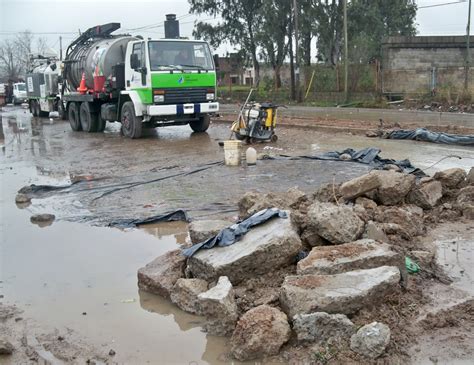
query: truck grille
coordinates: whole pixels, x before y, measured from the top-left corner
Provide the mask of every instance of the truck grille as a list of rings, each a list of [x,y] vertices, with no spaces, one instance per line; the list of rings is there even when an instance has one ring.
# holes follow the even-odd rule
[[[164,100],[166,104],[185,103],[189,103],[206,102],[206,95],[208,88],[178,88],[176,89],[165,89]]]

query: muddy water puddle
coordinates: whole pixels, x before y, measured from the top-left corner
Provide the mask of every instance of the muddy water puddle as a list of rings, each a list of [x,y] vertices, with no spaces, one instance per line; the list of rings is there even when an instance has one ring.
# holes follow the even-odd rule
[[[474,295],[474,223],[470,222],[469,224],[455,226],[451,224],[435,229],[431,234],[432,237],[436,237],[434,242],[437,250],[436,254],[438,264],[443,268],[446,273],[453,281],[453,286],[461,289]]]
[[[209,336],[201,330],[203,318],[185,313],[168,301],[154,295],[138,291],[136,273],[138,269],[158,256],[187,242],[188,238],[187,223],[175,222],[145,225],[138,229],[119,230],[115,228],[95,227],[83,224],[58,220],[43,228],[30,223],[30,215],[34,212],[47,212],[56,207],[48,204],[33,201],[32,205],[19,209],[13,201],[17,188],[31,182],[58,185],[67,182],[68,176],[41,176],[34,167],[25,164],[12,170],[3,166],[1,173],[1,220],[0,273],[2,302],[16,305],[25,311],[23,316],[35,320],[46,329],[57,329],[62,332],[72,330],[87,342],[107,352],[112,348],[117,353],[113,360],[119,363],[136,364],[150,363],[173,364],[193,363],[200,364],[225,362],[227,350],[225,339]],[[62,205],[71,203],[63,200]]]
[[[198,364],[205,363],[216,363],[225,358],[225,342],[217,338],[208,337],[201,330],[202,318],[185,313],[168,301],[154,295],[139,291],[137,287],[136,270],[157,256],[178,247],[178,243],[184,243],[188,238],[186,222],[164,223],[126,231],[110,228],[93,227],[76,223],[56,222],[44,229],[19,220],[13,221],[6,216],[2,249],[3,294],[5,303],[17,305],[25,310],[24,315],[52,328],[71,329],[98,347],[113,348],[117,354],[114,360],[125,363],[188,363],[194,361]]]

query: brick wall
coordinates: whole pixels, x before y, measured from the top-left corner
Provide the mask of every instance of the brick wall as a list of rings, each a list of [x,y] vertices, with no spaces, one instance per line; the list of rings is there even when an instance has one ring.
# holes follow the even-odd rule
[[[402,94],[407,93],[429,93],[434,85],[436,89],[449,86],[454,89],[462,89],[464,85],[466,46],[466,37],[460,36],[433,36],[431,37],[390,37],[386,39],[382,46],[382,85],[384,93]],[[472,35],[470,40],[471,60],[474,55],[474,39]],[[470,69],[470,80],[474,81],[474,71]]]

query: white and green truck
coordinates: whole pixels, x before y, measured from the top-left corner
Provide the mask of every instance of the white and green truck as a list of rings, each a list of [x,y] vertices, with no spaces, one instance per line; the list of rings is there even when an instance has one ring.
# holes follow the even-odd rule
[[[148,127],[189,124],[194,132],[205,132],[209,126],[210,116],[219,111],[219,104],[216,97],[216,67],[208,44],[203,41],[176,38],[152,40],[128,35],[111,35],[120,27],[120,23],[110,23],[89,29],[71,43],[67,50],[63,65],[61,81],[63,85],[60,97],[60,108],[69,120],[71,127],[74,131],[99,132],[104,130],[106,121],[122,123],[122,134],[130,138],[139,138],[142,134],[142,129]],[[177,22],[172,15],[167,15],[167,22]]]

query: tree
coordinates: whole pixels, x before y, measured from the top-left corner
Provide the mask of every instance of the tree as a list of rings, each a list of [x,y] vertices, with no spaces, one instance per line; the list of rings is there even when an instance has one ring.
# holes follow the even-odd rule
[[[382,42],[385,37],[398,35],[403,36],[414,36],[416,32],[415,20],[416,16],[417,6],[415,0],[395,0],[391,1],[381,0],[352,0],[348,5],[349,50],[349,56],[352,62],[365,63],[375,57],[381,57],[381,46]]]
[[[33,52],[32,48],[33,46],[33,39],[34,37],[30,30],[26,30],[19,33],[16,38],[16,42],[18,49],[18,56],[20,59],[21,64],[22,62],[22,67],[23,71],[29,71],[29,64],[30,56]]]
[[[47,40],[45,37],[41,37],[37,39],[36,44],[36,49],[38,54],[44,56],[46,51],[48,50],[48,47]]]
[[[334,0],[326,0],[322,1],[316,1],[314,5],[315,31],[317,37],[318,59],[327,64],[336,65],[339,61],[341,57],[342,30],[343,26],[343,2]]]
[[[291,11],[291,2],[287,0],[267,0],[263,5],[262,25],[261,30],[258,36],[258,43],[261,47],[263,57],[272,67],[274,74],[274,84],[276,89],[281,88],[281,68],[288,53],[288,48],[291,38],[287,37]]]
[[[241,49],[249,53],[252,61],[255,72],[254,85],[258,86],[260,79],[260,65],[257,56],[257,40],[259,32],[261,28],[262,12],[262,0],[189,0],[191,13],[200,14],[205,14],[213,16],[219,15],[223,19],[215,25],[201,21],[197,23],[193,35],[198,38],[203,38],[210,42],[211,45],[216,48],[226,41],[235,46],[240,46]]]
[[[9,80],[18,81],[19,77],[23,70],[23,63],[19,56],[18,45],[11,39],[5,39],[0,45],[0,70],[2,78]]]
[[[417,6],[415,0],[349,0],[348,5],[348,18],[349,52],[350,59],[354,62],[365,62],[370,59],[381,55],[381,44],[384,37],[395,35],[402,35],[411,36],[416,34],[416,27],[415,22]],[[318,59],[328,64],[336,65],[341,58],[341,46],[343,38],[342,30],[343,26],[343,2],[339,0],[314,0],[312,4],[313,34],[317,37]]]

